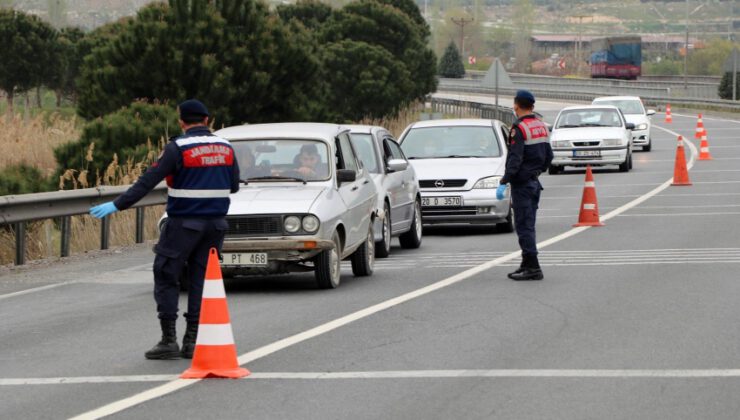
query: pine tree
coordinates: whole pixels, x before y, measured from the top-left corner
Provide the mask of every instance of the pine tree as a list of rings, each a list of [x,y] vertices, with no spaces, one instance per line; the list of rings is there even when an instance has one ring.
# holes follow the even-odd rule
[[[454,42],[450,42],[440,60],[439,67],[439,73],[442,77],[451,78],[463,78],[465,71],[460,54]]]
[[[732,93],[732,72],[726,72],[723,76],[720,83],[718,89],[718,93],[721,99],[727,99],[731,100],[733,96]],[[736,77],[737,84],[736,89],[736,98],[740,98],[740,73],[738,73]]]

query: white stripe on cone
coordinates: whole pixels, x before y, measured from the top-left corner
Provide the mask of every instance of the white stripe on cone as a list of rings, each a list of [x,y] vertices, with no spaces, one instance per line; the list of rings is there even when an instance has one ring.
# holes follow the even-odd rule
[[[587,181],[586,183],[585,181],[585,187],[589,187],[594,188],[595,186],[595,182],[591,181]]]
[[[584,209],[587,210],[594,210],[596,207],[596,205],[592,203],[585,203],[583,206]]]
[[[202,298],[226,298],[224,286],[222,280],[213,280],[209,279],[204,282],[204,286]]]
[[[235,343],[231,327],[231,324],[201,324],[199,327],[196,341],[196,345],[231,345]]]

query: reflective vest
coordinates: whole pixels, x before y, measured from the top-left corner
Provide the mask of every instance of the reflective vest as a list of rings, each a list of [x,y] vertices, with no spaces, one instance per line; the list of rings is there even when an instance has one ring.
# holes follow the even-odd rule
[[[536,118],[524,118],[517,124],[525,138],[525,146],[528,146],[543,143],[547,143],[549,140],[549,133],[546,125],[540,120]]]
[[[182,159],[182,167],[174,174],[167,176],[168,196],[167,212],[169,216],[208,217],[221,217],[226,215],[230,202],[229,195],[231,191],[234,156],[233,149],[228,141],[210,133],[207,129],[194,129],[174,140]]]

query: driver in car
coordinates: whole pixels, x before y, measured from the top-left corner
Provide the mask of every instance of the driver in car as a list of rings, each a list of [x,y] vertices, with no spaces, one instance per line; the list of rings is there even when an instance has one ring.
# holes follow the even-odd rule
[[[321,162],[321,157],[315,144],[306,144],[301,147],[299,154],[295,157],[294,162],[296,166],[295,172],[299,173],[303,177],[307,179],[315,179],[324,177],[326,172],[325,167]]]

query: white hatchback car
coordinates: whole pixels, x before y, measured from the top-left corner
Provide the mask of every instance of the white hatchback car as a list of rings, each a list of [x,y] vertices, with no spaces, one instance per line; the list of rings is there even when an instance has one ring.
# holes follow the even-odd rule
[[[622,112],[627,122],[636,125],[632,133],[633,146],[641,146],[643,151],[650,151],[652,147],[651,134],[651,121],[650,117],[655,114],[655,110],[651,109],[646,110],[640,98],[636,96],[611,96],[607,97],[600,97],[593,100],[592,104],[597,105],[613,105],[618,107]]]
[[[511,204],[508,194],[503,200],[497,200],[495,192],[504,173],[507,153],[505,143],[508,127],[498,120],[478,119],[447,119],[416,122],[408,126],[399,139],[404,153],[416,171],[421,189],[423,225],[448,224],[470,224],[495,225],[500,232],[513,232]]]

